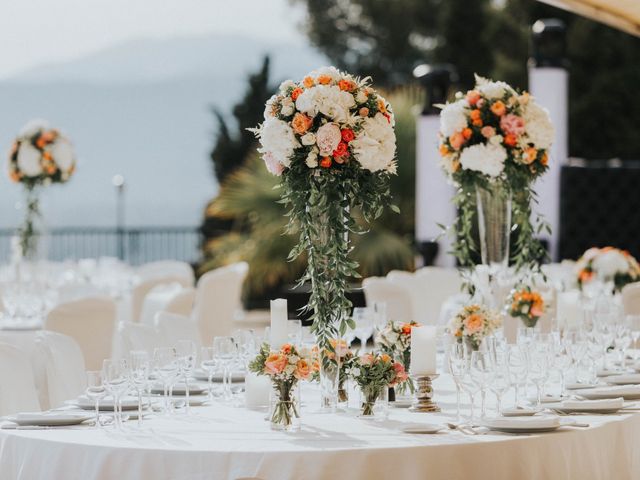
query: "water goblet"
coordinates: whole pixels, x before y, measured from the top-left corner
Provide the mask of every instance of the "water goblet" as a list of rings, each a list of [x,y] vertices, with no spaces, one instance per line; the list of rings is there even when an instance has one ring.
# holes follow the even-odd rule
[[[179,370],[177,360],[177,354],[175,348],[171,347],[161,347],[154,349],[153,359],[154,367],[157,377],[161,380],[163,388],[164,409],[166,414],[170,414],[172,410],[172,406],[171,383]]]
[[[189,382],[191,376],[195,367],[197,351],[196,349],[196,345],[193,341],[187,340],[179,340],[176,346],[176,352],[178,359],[179,372],[184,379],[185,385],[185,413],[190,414]]]
[[[231,336],[220,336],[213,339],[213,346],[216,360],[223,370],[223,398],[226,402],[232,400],[231,383],[231,366],[237,355],[237,347]]]
[[[508,365],[510,377],[515,391],[515,406],[519,406],[520,392],[520,387],[526,387],[528,372],[528,359],[527,350],[525,346],[512,345],[509,350],[508,357]]]
[[[95,423],[97,428],[101,428],[99,413],[99,402],[106,394],[106,389],[103,380],[102,371],[87,371],[87,383],[86,394],[88,398],[94,400],[95,406]]]
[[[129,356],[130,360],[130,368],[129,370],[131,382],[135,389],[138,397],[138,427],[142,427],[143,407],[142,397],[148,383],[150,371],[150,362],[148,352],[141,350],[139,351],[131,351]]]
[[[117,429],[122,429],[122,407],[121,398],[127,391],[129,387],[129,382],[128,365],[126,360],[114,360],[108,359],[103,361],[103,380],[106,385],[106,389],[112,396],[114,404],[114,409],[115,425]]]
[[[447,362],[448,370],[452,377],[456,388],[456,419],[457,423],[460,423],[460,401],[462,385],[461,380],[468,367],[468,363],[465,354],[465,349],[463,343],[454,343],[449,345],[449,348],[447,358]]]
[[[490,352],[475,351],[471,353],[470,364],[470,372],[476,383],[478,384],[481,396],[481,418],[484,419],[486,415],[485,404],[487,387],[491,380],[494,370]]]
[[[218,365],[217,364],[215,354],[215,349],[212,347],[202,347],[201,352],[200,358],[201,362],[200,364],[202,369],[207,373],[208,385],[208,400],[212,401],[213,397],[212,386],[212,378]]]
[[[354,335],[361,341],[361,353],[366,352],[366,342],[373,333],[373,318],[371,309],[358,307],[353,309],[353,320],[355,324]]]

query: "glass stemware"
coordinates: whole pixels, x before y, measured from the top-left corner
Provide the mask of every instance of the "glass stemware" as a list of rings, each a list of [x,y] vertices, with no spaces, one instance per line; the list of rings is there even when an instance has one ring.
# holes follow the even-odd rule
[[[536,406],[540,408],[542,393],[542,386],[548,375],[548,357],[545,345],[543,344],[534,344],[530,350],[529,355],[529,365],[528,372],[530,380],[532,381],[536,388]]]
[[[228,336],[220,336],[213,339],[213,346],[216,362],[222,367],[223,375],[223,398],[225,401],[229,401],[233,399],[231,388],[231,367],[237,355],[237,346],[232,337]]]
[[[212,347],[202,347],[201,352],[200,361],[201,359],[200,365],[203,370],[207,373],[208,383],[208,400],[211,401],[213,400],[212,379],[216,369],[218,367],[215,356],[215,349]]]
[[[130,351],[130,374],[131,382],[135,389],[138,397],[138,427],[142,426],[143,411],[143,404],[142,400],[143,394],[148,384],[150,371],[150,361],[148,352],[144,351]]]
[[[494,365],[489,351],[484,352],[478,351],[471,352],[470,365],[470,373],[476,383],[478,384],[481,396],[481,417],[483,420],[486,416],[485,402],[486,400],[486,389],[491,381],[494,370]]]
[[[518,407],[520,400],[520,387],[526,386],[528,373],[528,356],[526,347],[514,345],[512,345],[509,350],[508,357],[508,364],[510,377],[515,391],[515,406]]]
[[[373,317],[371,309],[358,307],[353,309],[353,320],[355,324],[354,335],[360,340],[361,346],[361,353],[365,353],[367,340],[373,335]]]
[[[99,413],[99,402],[106,394],[106,389],[103,380],[103,376],[101,371],[87,371],[87,383],[86,394],[88,398],[94,400],[95,406],[95,423],[97,428],[101,428],[101,425]]]
[[[129,387],[128,365],[126,360],[114,360],[108,359],[103,362],[103,378],[107,391],[113,396],[115,424],[117,429],[121,429],[123,420],[122,417],[122,397],[127,391]]]
[[[153,360],[155,373],[162,383],[165,414],[170,414],[172,411],[172,406],[173,402],[172,397],[172,383],[179,370],[177,359],[177,353],[174,347],[161,347],[154,350]]]
[[[196,345],[193,341],[187,340],[180,340],[176,346],[176,353],[178,358],[179,372],[183,378],[185,383],[185,413],[190,414],[189,381],[195,367],[197,352]]]
[[[460,401],[462,385],[461,382],[468,366],[465,354],[465,349],[463,343],[454,343],[449,346],[447,358],[447,363],[449,372],[453,378],[456,389],[456,422],[459,423],[461,418],[460,407]]]

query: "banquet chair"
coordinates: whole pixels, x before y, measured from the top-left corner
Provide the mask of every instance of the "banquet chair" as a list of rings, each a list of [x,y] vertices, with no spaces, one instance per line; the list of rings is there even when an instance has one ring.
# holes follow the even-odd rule
[[[168,346],[174,346],[179,340],[188,340],[193,341],[199,348],[202,344],[201,338],[197,323],[189,317],[166,312],[158,312],[155,317],[155,324],[156,330],[162,342]]]
[[[113,299],[106,297],[92,297],[60,304],[50,311],[45,321],[45,329],[55,331],[72,337],[78,342],[85,359],[86,368],[90,370],[98,370],[102,368],[102,363],[104,359],[110,358],[116,318],[116,305]]]
[[[371,307],[375,303],[385,303],[386,305],[388,320],[395,321],[410,322],[413,318],[413,313],[410,296],[406,289],[393,283],[388,279],[384,277],[369,277],[364,279],[362,283],[367,306]]]
[[[173,297],[165,307],[163,311],[185,316],[191,316],[196,296],[196,292],[195,288],[183,288],[178,294]]]
[[[66,335],[50,331],[41,331],[36,333],[34,360],[45,373],[46,398],[40,397],[40,403],[43,409],[53,408],[62,406],[66,400],[75,398],[82,394],[86,388],[85,367],[84,358],[80,347],[74,339]]]
[[[137,268],[137,274],[143,281],[166,277],[179,277],[185,280],[185,286],[193,286],[195,282],[195,278],[193,268],[189,263],[173,260],[162,260],[148,263],[142,265]]]
[[[144,280],[133,288],[131,294],[131,320],[137,322],[141,320],[141,316],[144,300],[148,293],[156,287],[160,285],[167,284],[177,283],[186,288],[187,287],[191,286],[191,282],[183,277],[185,276],[165,276]]]
[[[38,394],[35,383],[33,370],[31,361],[28,354],[22,350],[6,343],[0,343],[0,416],[22,412],[31,412],[40,411],[41,407],[38,398]]]
[[[419,269],[415,273],[416,286],[419,292],[421,299],[421,323],[435,325],[439,320],[444,303],[450,298],[461,292],[461,281],[459,273],[456,269],[430,266]]]
[[[125,322],[120,322],[117,331],[117,338],[118,350],[117,355],[114,355],[115,358],[122,358],[132,351],[145,351],[152,355],[155,348],[159,347],[166,346],[165,342],[154,326],[137,323]]]
[[[640,315],[640,282],[634,282],[624,286],[621,292],[622,294],[622,301],[624,309],[624,313],[627,315]]]
[[[205,273],[199,280],[197,285],[193,316],[199,326],[202,342],[206,345],[210,344],[215,336],[229,335],[234,328],[234,320],[242,316],[242,305],[241,300],[243,283],[248,273],[249,265],[245,262],[238,262]]]
[[[145,296],[143,300],[140,316],[140,323],[149,325],[153,325],[155,316],[156,313],[164,310],[167,304],[176,296],[181,293],[184,288],[180,283],[176,282],[165,283],[154,286]]]
[[[411,272],[392,270],[387,274],[386,278],[392,283],[404,289],[409,295],[412,312],[412,319],[416,322],[424,324],[435,324],[435,321],[431,322],[427,321],[427,315],[428,305],[422,283],[415,274]]]

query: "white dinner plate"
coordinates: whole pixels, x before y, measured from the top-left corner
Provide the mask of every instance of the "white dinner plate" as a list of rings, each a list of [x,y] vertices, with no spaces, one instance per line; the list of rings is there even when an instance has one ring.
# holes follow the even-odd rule
[[[17,424],[19,426],[67,426],[80,424],[90,419],[94,418],[94,415],[82,412],[38,412],[36,413],[20,414],[8,417],[6,417],[7,420]]]
[[[577,383],[568,383],[565,388],[568,390],[576,390],[591,389],[597,386],[593,384]]]
[[[413,405],[413,401],[411,400],[405,399],[407,400],[396,400],[392,402],[389,402],[389,406],[390,405],[396,408],[409,408]]]
[[[202,370],[195,370],[192,375],[194,379],[201,381],[208,382],[208,373]],[[234,372],[231,374],[232,382],[235,383],[241,383],[245,381],[245,374],[242,372]],[[222,381],[222,373],[218,372],[212,376],[212,382],[221,383]]]
[[[499,418],[487,420],[484,426],[490,430],[507,433],[541,433],[554,431],[563,426],[558,416],[551,416],[547,417],[535,417],[513,418]]]
[[[588,406],[582,407],[564,407],[560,404],[557,405],[548,405],[548,409],[549,408],[555,411],[563,414],[580,413],[603,414],[614,414],[619,412],[620,408],[600,408]]]
[[[75,405],[84,410],[95,410],[95,401],[85,396],[81,396],[75,400],[68,403]],[[138,399],[133,397],[126,397],[122,399],[122,410],[138,410]],[[99,400],[99,411],[114,411],[114,401],[110,396]],[[148,405],[148,401],[143,399],[142,405],[145,409]]]
[[[416,434],[434,434],[440,432],[445,428],[441,425],[429,424],[414,423],[416,424],[409,424],[401,428],[401,431],[405,433]]]
[[[189,395],[200,395],[207,392],[207,386],[200,384],[189,384]],[[177,396],[182,396],[186,395],[186,387],[184,384],[180,384],[174,386],[172,390],[172,395]],[[154,385],[151,390],[151,394],[163,394],[163,387],[160,385]]]
[[[502,416],[507,417],[533,416],[542,410],[538,408],[530,408],[520,407],[518,408],[506,408],[502,410]]]

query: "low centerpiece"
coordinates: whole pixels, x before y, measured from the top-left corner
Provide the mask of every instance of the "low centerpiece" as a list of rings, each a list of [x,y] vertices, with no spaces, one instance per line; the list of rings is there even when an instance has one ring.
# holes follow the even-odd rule
[[[376,337],[376,342],[382,351],[401,363],[406,372],[410,372],[411,346],[411,337],[412,327],[417,327],[421,326],[419,323],[412,321],[408,323],[390,321],[384,328],[379,331]],[[413,395],[415,390],[413,382],[408,378],[406,381],[398,383],[395,387],[395,393],[399,395]]]
[[[350,315],[352,305],[346,294],[349,279],[358,277],[356,262],[349,258],[351,232],[361,233],[353,217],[354,210],[358,210],[366,221],[377,218],[391,202],[389,179],[396,171],[394,117],[389,103],[372,88],[370,77],[360,79],[330,67],[311,72],[300,82],[286,81],[280,85],[278,92],[267,102],[262,125],[252,130],[260,140],[259,150],[270,172],[281,177],[281,202],[289,207],[289,232],[298,232],[299,241],[290,254],[290,260],[306,253],[309,264],[299,283],[311,282],[311,295],[305,310],[311,312],[312,330],[316,336],[323,356],[320,366],[322,406],[331,411],[336,408],[339,377],[337,363],[323,353],[332,349],[329,339],[343,337],[348,327],[355,327]]]
[[[8,174],[12,181],[23,185],[25,197],[24,202],[25,215],[22,225],[18,230],[17,255],[20,259],[31,261],[38,260],[39,247],[41,243],[42,229],[39,225],[42,219],[42,215],[40,207],[40,189],[55,183],[64,183],[68,181],[74,172],[76,163],[75,154],[71,144],[68,139],[57,130],[49,127],[45,121],[36,120],[29,123],[22,129],[12,145],[9,156]]]
[[[453,318],[449,327],[451,333],[459,343],[465,343],[470,350],[478,350],[484,338],[492,333],[502,325],[502,319],[499,313],[484,306],[479,304],[474,304],[465,307]]]
[[[588,249],[576,263],[577,273],[577,280],[578,286],[582,289],[596,281],[613,286],[609,289],[620,292],[626,284],[640,281],[640,266],[637,261],[628,251],[608,246],[603,248],[597,248],[595,247]]]
[[[513,290],[508,301],[508,312],[511,317],[521,320],[527,328],[535,328],[538,321],[545,312],[545,303],[542,295],[538,292],[533,290],[529,287]]]
[[[257,356],[249,365],[249,370],[259,375],[265,375],[270,376],[273,388],[269,416],[272,430],[295,430],[299,427],[300,411],[299,400],[295,392],[295,388],[300,380],[306,380],[310,378],[313,372],[311,357],[308,352],[301,350],[290,344],[285,344],[277,351],[271,350],[268,344],[263,344]]]
[[[549,226],[539,217],[533,218],[531,204],[535,197],[533,184],[548,168],[550,147],[555,134],[547,112],[526,92],[520,93],[506,83],[493,81],[476,76],[476,87],[465,94],[458,92],[454,101],[442,106],[440,136],[441,165],[457,189],[454,202],[459,212],[458,218],[453,228],[453,252],[462,268],[473,268],[474,255],[478,250],[474,235],[474,219],[477,212],[481,259],[483,264],[489,265],[493,274],[504,272],[511,259],[517,268],[537,269],[539,261],[545,254],[544,248],[536,236]],[[517,238],[510,253],[510,235],[515,232]]]

